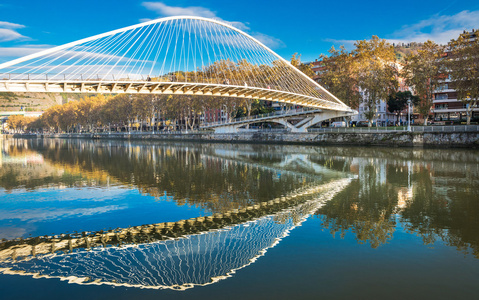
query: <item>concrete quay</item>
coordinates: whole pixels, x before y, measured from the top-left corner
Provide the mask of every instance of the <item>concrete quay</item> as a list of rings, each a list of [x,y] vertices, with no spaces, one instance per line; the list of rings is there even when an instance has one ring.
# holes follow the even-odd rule
[[[45,138],[70,138],[103,139],[148,140],[152,141],[159,140],[163,140],[228,143],[250,143],[273,144],[294,144],[315,145],[319,146],[328,145],[384,146],[397,147],[433,147],[456,148],[479,148],[479,131],[459,132],[421,132],[391,131],[383,132],[379,131],[363,132],[315,132],[301,133],[279,132],[270,131],[220,134],[209,132],[203,132],[180,133],[114,133],[76,134],[55,134],[38,136]]]

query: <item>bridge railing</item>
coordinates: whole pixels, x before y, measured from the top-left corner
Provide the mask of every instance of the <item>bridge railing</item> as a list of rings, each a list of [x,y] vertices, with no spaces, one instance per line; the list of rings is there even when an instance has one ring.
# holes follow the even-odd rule
[[[123,74],[119,75],[115,74],[77,73],[63,73],[59,74],[51,73],[0,73],[0,80],[19,81],[54,81],[101,81],[142,82],[148,82],[189,83],[193,83],[221,85],[253,87],[272,90],[273,91],[280,91],[283,89],[280,85],[261,83],[250,81],[240,83],[238,82],[227,83],[217,78],[206,76],[203,74],[200,76],[186,76],[180,79],[172,74],[167,74],[156,76],[144,74]]]
[[[206,122],[201,125],[201,127],[206,127],[231,124],[239,123],[247,121],[264,119],[265,118],[289,116],[299,115],[308,112],[321,111],[315,108],[305,108],[285,110],[281,110],[272,112],[273,113],[262,114],[246,117],[237,118],[230,120],[224,120],[213,122]]]
[[[401,132],[407,132],[407,127],[402,127],[339,127],[317,128],[309,128],[307,132],[322,133],[326,133],[330,132],[333,133],[368,133]],[[457,125],[455,126],[451,125],[449,126],[412,126],[411,129],[412,132],[458,132],[456,133],[465,132],[479,132],[479,125]]]
[[[0,73],[0,80],[24,81],[29,80],[36,81],[34,80],[43,81],[108,81],[148,81],[148,75],[125,74],[121,76],[113,74],[60,74],[38,73]],[[163,81],[157,77],[153,79],[150,78],[151,81]]]
[[[60,74],[48,73],[0,73],[0,80],[15,82],[24,82],[28,81],[35,82],[66,82],[70,81],[75,82],[96,82],[100,81],[113,82],[140,82],[163,83],[172,83],[205,84],[220,85],[224,86],[239,87],[243,85],[237,82],[229,83],[210,77],[204,75],[198,76],[191,76],[180,79],[170,74],[166,74],[158,76],[152,76],[141,74],[124,74],[120,75],[112,74],[96,74],[92,73],[76,74],[77,73],[71,74],[64,73]],[[248,87],[266,89],[273,91],[283,91],[283,88],[279,85],[262,83],[258,83],[249,81],[248,82],[244,82],[244,87]]]

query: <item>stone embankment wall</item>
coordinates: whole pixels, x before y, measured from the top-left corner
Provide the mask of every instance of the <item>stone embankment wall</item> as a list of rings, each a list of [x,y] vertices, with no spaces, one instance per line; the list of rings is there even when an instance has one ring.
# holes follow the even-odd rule
[[[379,133],[375,132],[367,133],[285,133],[263,132],[256,132],[232,134],[215,134],[211,132],[206,132],[202,133],[178,134],[152,134],[148,133],[142,134],[63,134],[47,135],[43,137],[52,138],[79,138],[112,139],[153,140],[175,140],[209,142],[244,143],[298,144],[321,145],[351,145],[368,146],[372,145],[402,147],[433,147],[437,146],[444,147],[448,147],[479,148],[479,132],[433,132],[429,133],[407,132],[391,132]]]

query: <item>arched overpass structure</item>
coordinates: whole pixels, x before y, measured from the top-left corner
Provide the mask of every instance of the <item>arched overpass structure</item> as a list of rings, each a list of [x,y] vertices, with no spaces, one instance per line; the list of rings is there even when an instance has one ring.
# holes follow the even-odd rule
[[[240,128],[250,124],[259,123],[277,123],[283,125],[286,130],[296,133],[303,133],[307,132],[308,128],[321,122],[335,118],[342,118],[355,115],[358,112],[353,110],[347,111],[316,109],[291,109],[293,110],[282,111],[278,111],[268,114],[254,116],[235,119],[224,122],[217,122],[205,123],[200,125],[200,129],[212,129],[217,133],[236,133],[240,132]],[[292,119],[294,123],[290,122]]]
[[[0,92],[55,92],[78,93],[107,93],[205,95],[209,96],[247,98],[275,101],[316,108],[330,111],[351,112],[350,108],[329,92],[260,42],[244,32],[228,24],[215,20],[198,17],[184,16],[158,19],[100,34],[46,50],[4,63],[0,65]]]

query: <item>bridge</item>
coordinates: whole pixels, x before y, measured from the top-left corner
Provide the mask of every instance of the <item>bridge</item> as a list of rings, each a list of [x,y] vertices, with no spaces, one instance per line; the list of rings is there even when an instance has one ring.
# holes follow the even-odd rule
[[[300,109],[293,109],[282,111],[277,111],[272,113],[234,119],[229,121],[221,121],[201,124],[199,129],[214,129],[216,133],[236,133],[246,129],[240,129],[246,125],[257,123],[277,123],[283,125],[286,130],[292,132],[308,132],[308,128],[314,125],[329,119],[351,116],[357,113],[354,111],[340,111],[303,108]],[[294,123],[289,120],[295,121]]]
[[[161,94],[199,96],[227,97],[266,100],[319,109],[315,114],[327,117],[348,115],[354,112],[336,97],[259,41],[242,31],[224,22],[200,17],[183,16],[162,18],[115,30],[69,43],[0,64],[0,92],[53,92],[72,93],[147,94],[156,95]]]

